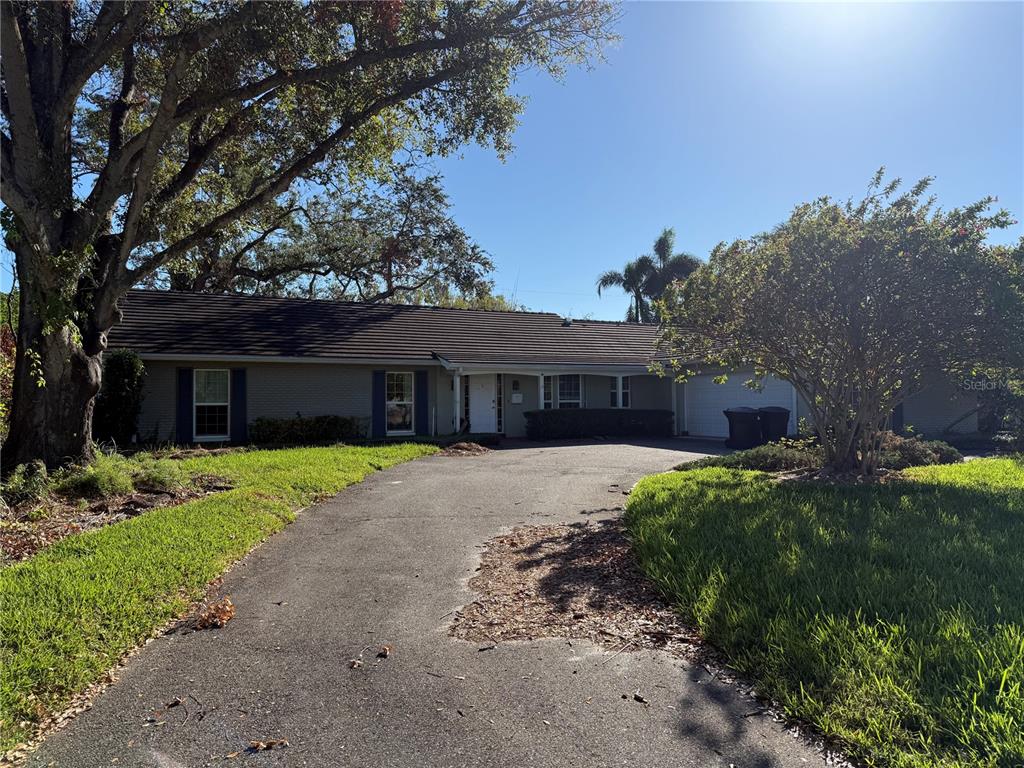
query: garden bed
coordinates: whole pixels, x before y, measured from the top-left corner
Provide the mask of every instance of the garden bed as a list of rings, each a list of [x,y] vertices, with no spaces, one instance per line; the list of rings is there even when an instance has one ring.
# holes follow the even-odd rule
[[[121,494],[95,500],[52,499],[41,505],[29,505],[22,509],[0,510],[0,566],[26,559],[63,538],[121,522],[151,510],[180,504],[208,494],[228,490],[231,486],[222,478],[210,475],[197,475],[186,484],[165,488],[140,489],[128,494]]]

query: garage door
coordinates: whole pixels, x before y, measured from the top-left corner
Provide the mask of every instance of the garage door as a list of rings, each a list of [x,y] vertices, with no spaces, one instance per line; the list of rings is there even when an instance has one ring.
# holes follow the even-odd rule
[[[790,433],[795,432],[796,415],[793,411],[793,389],[789,383],[772,377],[766,378],[762,392],[751,391],[743,384],[752,377],[752,373],[732,373],[724,384],[716,384],[712,375],[695,376],[684,383],[684,396],[686,420],[685,427],[690,435],[710,437],[728,437],[728,422],[723,413],[723,409],[741,406],[752,407],[779,406],[790,409]]]

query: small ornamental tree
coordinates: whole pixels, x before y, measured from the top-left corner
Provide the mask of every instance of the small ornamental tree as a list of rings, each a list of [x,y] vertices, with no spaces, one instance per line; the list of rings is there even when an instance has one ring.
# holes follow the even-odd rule
[[[1020,365],[1024,343],[1024,297],[1019,280],[1021,251],[985,246],[987,232],[1013,224],[1007,211],[989,213],[993,199],[946,211],[934,207],[934,198],[924,198],[930,178],[899,195],[899,179],[882,187],[884,169],[877,173],[864,200],[842,204],[827,197],[796,207],[789,219],[768,233],[716,247],[707,265],[668,291],[662,305],[662,345],[671,366],[682,379],[704,366],[754,367],[757,379],[770,374],[790,382],[808,405],[823,448],[828,471],[872,473],[877,466],[881,436],[893,408],[939,375],[1009,369]]]
[[[146,373],[144,363],[136,352],[129,350],[115,350],[104,355],[103,368],[103,382],[96,399],[93,428],[94,439],[98,442],[111,442],[119,446],[129,445],[137,430],[137,425],[143,399],[143,390]]]

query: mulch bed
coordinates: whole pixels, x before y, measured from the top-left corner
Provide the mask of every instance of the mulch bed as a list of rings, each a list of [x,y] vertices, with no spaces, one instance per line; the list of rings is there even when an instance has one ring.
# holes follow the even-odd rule
[[[46,501],[42,518],[31,520],[32,513],[37,510],[18,508],[0,511],[0,564],[8,564],[29,558],[48,546],[66,537],[122,521],[156,508],[172,506],[212,493],[228,489],[222,478],[211,476],[196,476],[191,485],[171,490],[140,490],[129,495],[110,497],[83,504],[77,504],[58,499]]]
[[[850,762],[809,725],[786,716],[779,704],[762,695],[751,683],[730,669],[722,655],[704,642],[697,631],[685,624],[637,566],[621,519],[610,519],[577,523],[519,527],[486,543],[476,575],[468,583],[480,597],[457,612],[449,631],[455,637],[480,644],[480,651],[488,650],[505,641],[525,641],[548,637],[585,639],[603,647],[607,662],[620,654],[643,650],[662,650],[706,671],[710,678],[729,684],[759,707],[747,715],[766,715],[807,740],[820,750],[828,765],[849,768]]]
[[[490,451],[491,449],[474,442],[458,442],[447,446],[439,452],[440,455],[451,456],[468,456],[484,454]]]
[[[484,643],[552,637],[584,639],[609,647],[611,653],[649,648],[661,649],[692,660],[704,655],[696,632],[684,625],[636,565],[622,524],[618,519],[567,524],[522,527],[488,542],[477,573],[468,584],[481,597],[457,612],[450,632],[458,638]]]

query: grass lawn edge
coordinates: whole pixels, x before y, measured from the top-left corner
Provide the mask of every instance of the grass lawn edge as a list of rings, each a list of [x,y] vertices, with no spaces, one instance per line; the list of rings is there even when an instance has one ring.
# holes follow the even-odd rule
[[[378,471],[438,451],[428,444],[394,444],[383,446],[341,446],[240,452],[182,460],[188,471],[220,475],[235,485],[232,489],[173,506],[157,508],[123,522],[63,539],[27,560],[0,569],[0,665],[5,671],[0,682],[0,752],[8,759],[37,743],[45,733],[69,719],[114,678],[112,674],[151,640],[193,608],[215,581],[303,510]]]
[[[727,664],[779,707],[794,724],[804,723],[828,743],[862,764],[900,766],[1002,766],[1024,753],[1019,715],[1024,709],[1019,682],[1024,680],[1024,625],[1013,619],[1023,608],[1012,574],[1021,572],[1020,548],[1024,540],[1024,464],[1018,459],[978,459],[961,464],[912,468],[880,485],[833,488],[819,484],[779,484],[769,473],[726,469],[690,469],[648,476],[635,485],[624,515],[635,555],[643,571]]]

